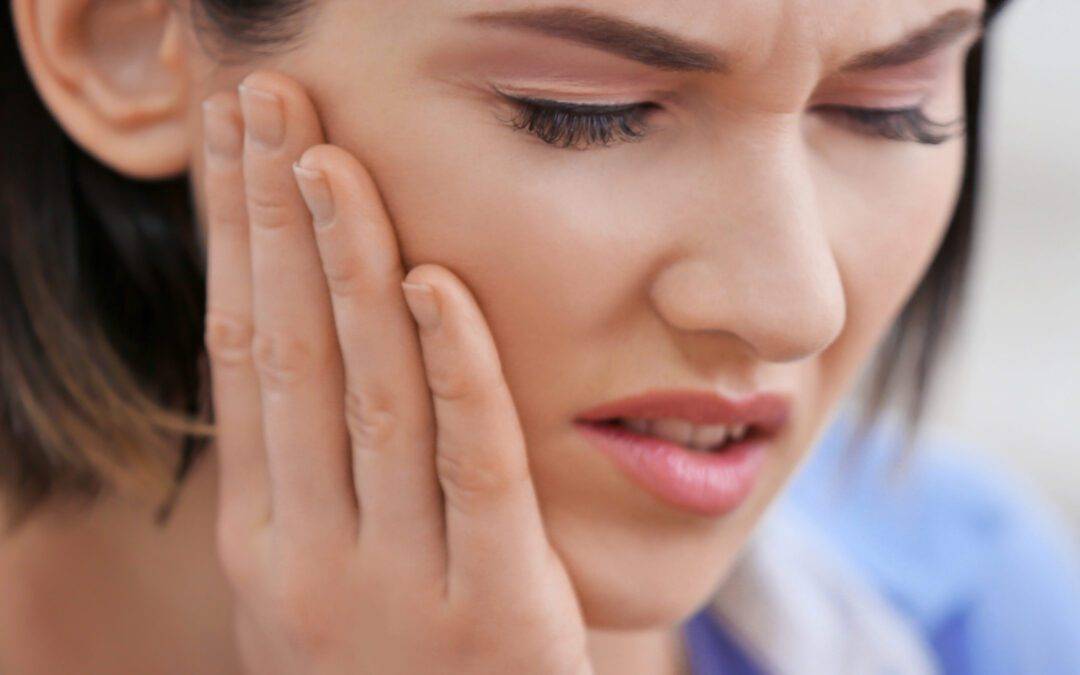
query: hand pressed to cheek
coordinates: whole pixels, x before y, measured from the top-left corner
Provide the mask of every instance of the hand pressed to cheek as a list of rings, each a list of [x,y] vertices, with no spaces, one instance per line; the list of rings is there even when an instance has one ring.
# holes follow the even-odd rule
[[[263,447],[259,382],[250,362],[252,299],[251,262],[242,166],[243,130],[238,98],[234,93],[222,92],[204,102],[206,219],[209,224],[207,242],[207,294],[206,343],[213,365],[211,372],[217,421],[217,445],[229,452],[220,452],[219,510],[226,530],[251,528],[252,524],[267,522],[271,513],[269,479]]]
[[[519,560],[509,567],[525,574],[549,560],[518,418],[487,323],[469,289],[450,271],[435,265],[421,265],[409,272],[404,285],[395,231],[370,176],[351,154],[333,145],[309,149],[295,170],[314,218],[316,239],[327,279],[344,359],[353,442],[354,474],[361,507],[361,543],[430,551],[434,544],[427,537],[437,534],[446,539],[451,588],[478,590],[495,560]],[[446,533],[436,527],[444,519],[424,514],[442,512],[444,496]]]
[[[547,541],[529,471],[521,428],[486,320],[471,293],[454,273],[435,265],[421,265],[407,276],[430,292],[418,297],[406,282],[395,232],[371,176],[348,151],[321,143],[320,125],[311,101],[296,82],[272,72],[250,74],[226,111],[207,105],[207,142],[209,274],[207,332],[222,461],[218,542],[223,566],[238,596],[239,626],[260,626],[259,631],[240,631],[246,663],[258,672],[360,671],[429,672],[433,670],[579,673],[588,671],[584,622],[569,576]]]
[[[361,547],[401,552],[403,563],[416,569],[422,578],[438,578],[445,572],[445,552],[438,481],[434,463],[435,423],[416,328],[409,315],[401,287],[403,272],[396,235],[371,176],[349,152],[330,144],[308,148],[293,170],[311,213],[314,236],[328,290],[344,366],[345,416],[351,442],[352,476],[359,505]]]
[[[445,503],[448,555],[451,562],[448,583],[452,595],[496,597],[509,593],[524,580],[547,581],[552,558],[528,464],[528,459],[519,417],[504,377],[498,352],[486,321],[472,293],[458,277],[443,267],[424,263],[410,271],[404,284],[411,309],[417,317],[425,367],[437,424],[436,463]],[[491,575],[494,567],[513,570],[513,574]]]
[[[310,539],[355,532],[355,505],[346,456],[340,447],[347,432],[342,421],[341,369],[330,302],[316,246],[310,231],[310,217],[297,187],[291,167],[308,147],[324,140],[317,114],[302,88],[292,80],[274,73],[257,72],[246,77],[239,91],[245,126],[243,169],[251,253],[254,338],[251,353],[260,377],[266,453],[270,476],[274,519],[284,536]]]
[[[313,229],[329,289],[346,372],[346,409],[353,445],[354,478],[360,505],[360,548],[397,549],[413,567],[430,558],[441,562],[439,573],[450,574],[449,587],[478,590],[496,558],[506,560],[502,550],[513,540],[514,556],[524,556],[515,568],[524,572],[549,558],[517,416],[487,324],[471,293],[455,274],[437,265],[421,265],[409,272],[407,281],[432,289],[412,291],[403,274],[396,233],[370,175],[348,151],[325,144],[308,150],[296,167],[297,180],[312,212]]]

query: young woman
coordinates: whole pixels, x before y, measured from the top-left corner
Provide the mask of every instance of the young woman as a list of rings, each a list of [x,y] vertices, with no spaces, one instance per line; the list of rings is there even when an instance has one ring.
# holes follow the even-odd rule
[[[972,234],[983,29],[1003,3],[974,0],[669,0],[530,2],[401,0],[13,0],[3,8],[0,186],[0,457],[8,532],[0,551],[0,671],[7,673],[507,673],[530,674],[1077,672],[1078,582],[1059,533],[1025,501],[973,467],[915,453],[903,488],[884,479],[891,433],[851,434],[858,464],[842,461],[849,420],[840,405],[877,346],[883,347],[863,431],[904,369],[911,373],[913,425],[937,349],[954,314]]]

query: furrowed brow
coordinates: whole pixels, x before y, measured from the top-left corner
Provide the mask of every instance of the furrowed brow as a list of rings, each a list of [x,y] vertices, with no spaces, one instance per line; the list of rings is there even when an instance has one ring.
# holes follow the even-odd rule
[[[552,7],[520,10],[482,12],[461,17],[466,20],[487,25],[500,25],[569,40],[606,51],[662,70],[683,71],[726,72],[727,60],[723,54],[659,28],[644,25],[624,18],[576,7]]]
[[[959,39],[973,30],[977,30],[981,34],[985,27],[985,16],[983,12],[964,9],[955,9],[940,15],[925,26],[911,32],[892,45],[862,53],[849,60],[840,68],[840,72],[861,72],[903,65],[916,61]]]
[[[484,25],[508,27],[572,41],[605,51],[662,70],[674,71],[724,73],[730,71],[731,57],[724,52],[679,36],[660,28],[646,25],[613,15],[577,7],[558,6],[546,8],[481,12],[462,16],[463,20]],[[841,67],[841,72],[867,71],[910,63],[930,54],[976,29],[981,33],[985,26],[985,12],[966,9],[954,9],[940,15],[925,26],[911,32],[893,44],[856,55]]]

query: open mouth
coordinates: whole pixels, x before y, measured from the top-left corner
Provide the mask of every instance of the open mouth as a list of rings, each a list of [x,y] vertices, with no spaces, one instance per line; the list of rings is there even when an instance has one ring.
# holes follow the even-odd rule
[[[722,453],[741,443],[756,440],[765,435],[763,431],[755,425],[724,426],[720,425],[698,426],[683,422],[641,419],[611,418],[593,422],[594,425],[636,438],[658,439],[676,444],[690,452],[705,453]]]

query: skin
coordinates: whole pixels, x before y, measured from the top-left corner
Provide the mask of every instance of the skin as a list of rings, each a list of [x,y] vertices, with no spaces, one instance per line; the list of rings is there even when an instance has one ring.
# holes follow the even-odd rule
[[[531,644],[564,644],[538,672],[675,673],[685,670],[677,624],[705,602],[764,513],[808,455],[858,373],[920,279],[945,231],[961,178],[963,138],[934,146],[876,138],[809,109],[822,101],[870,107],[923,99],[930,119],[952,120],[962,113],[962,59],[971,40],[958,42],[918,68],[839,77],[836,66],[953,8],[982,9],[973,0],[795,0],[714,2],[582,1],[572,5],[610,10],[731,51],[737,64],[730,74],[676,74],[558,40],[455,22],[453,15],[508,5],[488,2],[321,2],[296,50],[222,65],[204,51],[181,10],[144,11],[132,3],[14,0],[20,43],[41,95],[70,135],[103,161],[131,176],[150,179],[189,170],[210,263],[208,333],[221,435],[206,462],[196,467],[169,530],[152,530],[149,505],[118,495],[79,515],[53,510],[0,550],[0,577],[22,581],[0,619],[0,663],[25,672],[237,672],[240,660],[251,664],[317,663],[337,673],[378,644],[385,664],[411,668],[414,650],[377,632],[395,624],[359,611],[376,601],[391,616],[449,635],[479,617]],[[638,488],[580,436],[571,420],[601,402],[659,387],[776,391],[791,397],[792,412],[746,502],[718,519],[679,511]],[[643,141],[587,150],[557,149],[498,121],[511,112],[491,83],[541,97],[592,103],[664,100]],[[258,105],[237,95],[239,83],[281,101],[285,131],[274,149],[250,142]],[[439,292],[444,328],[426,333],[414,324],[399,283],[406,274]],[[310,199],[324,179],[336,201],[332,227],[318,230],[291,167],[303,157]],[[206,151],[208,121],[245,132],[240,156]],[[436,605],[431,588],[457,589],[456,604]],[[480,649],[497,667],[524,656]],[[478,662],[451,650],[463,673]],[[131,617],[164,616],[164,629]],[[137,635],[158,640],[141,652]],[[514,602],[526,616],[502,614]]]

